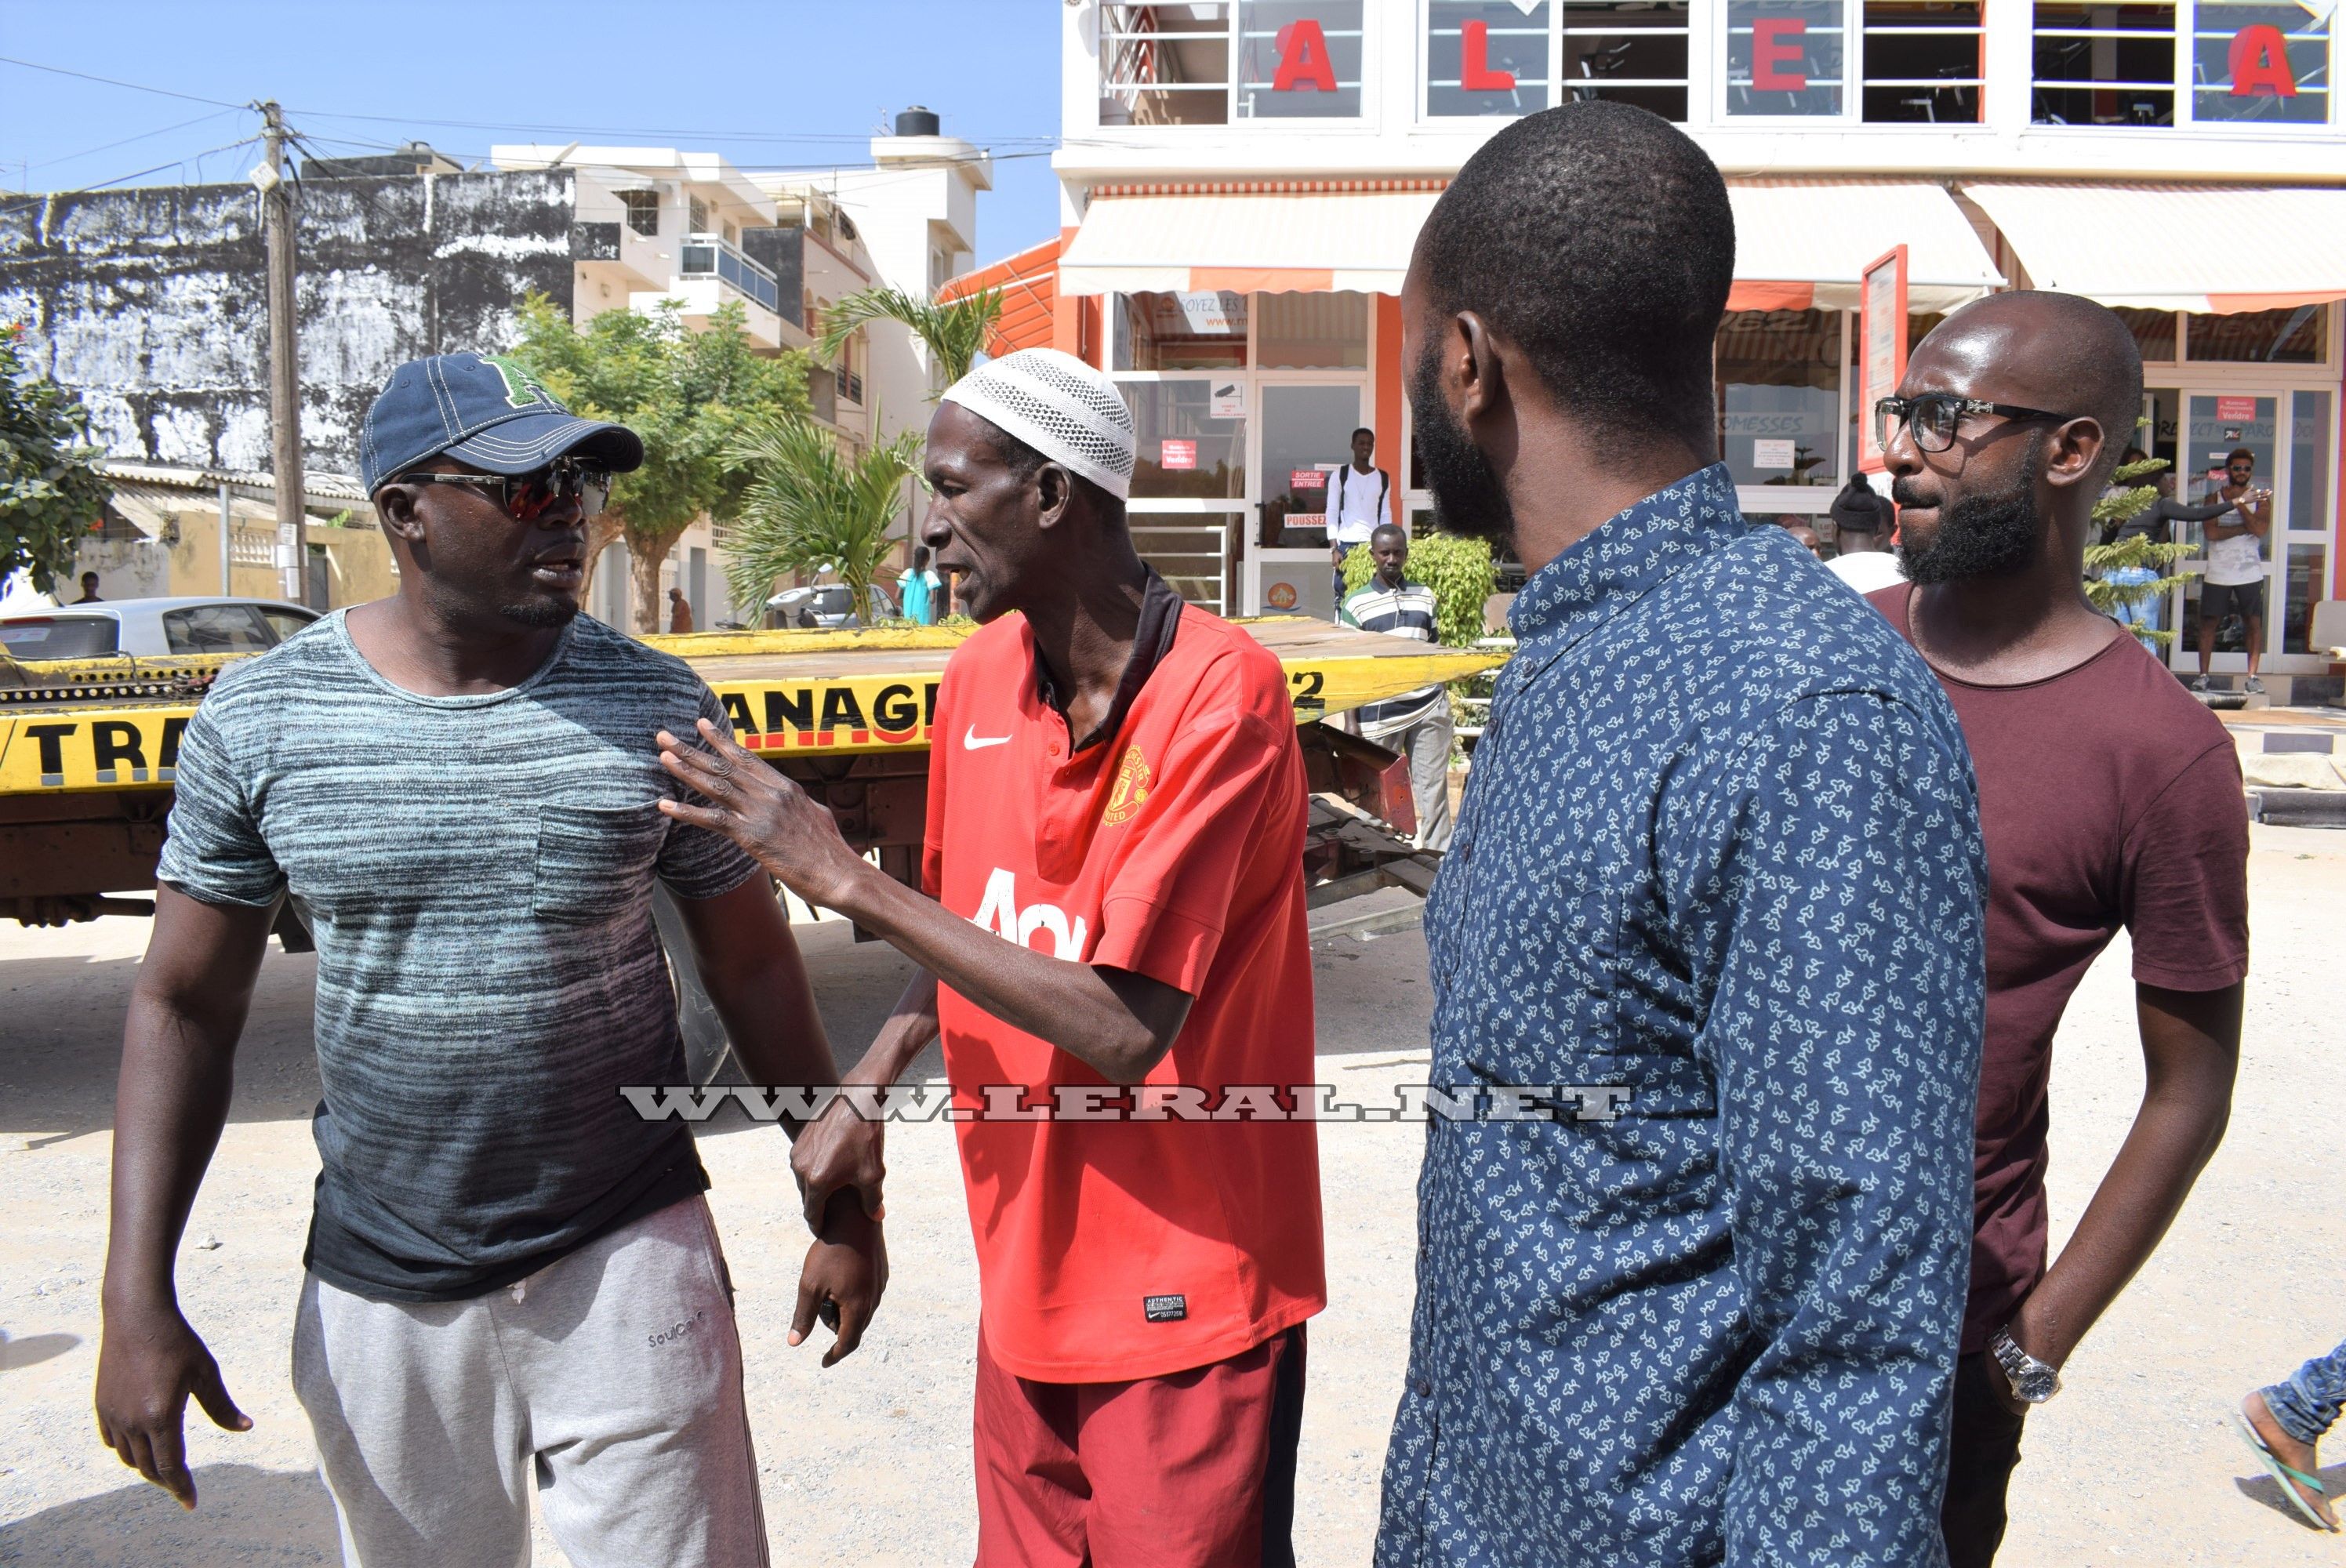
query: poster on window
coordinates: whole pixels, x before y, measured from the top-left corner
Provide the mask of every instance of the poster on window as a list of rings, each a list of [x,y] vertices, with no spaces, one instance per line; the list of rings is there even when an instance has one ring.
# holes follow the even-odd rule
[[[1862,275],[1859,399],[1860,472],[1873,473],[1887,467],[1881,442],[1881,423],[1872,413],[1877,401],[1893,394],[1903,374],[1908,349],[1908,248],[1902,244],[1867,267]]]
[[[1244,381],[1233,381],[1212,382],[1209,395],[1208,417],[1216,420],[1244,419],[1246,412],[1246,386]]]

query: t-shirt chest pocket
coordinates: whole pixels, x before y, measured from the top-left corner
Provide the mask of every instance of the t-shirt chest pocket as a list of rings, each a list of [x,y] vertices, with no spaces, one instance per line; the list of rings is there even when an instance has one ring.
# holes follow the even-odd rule
[[[630,903],[648,895],[669,824],[653,801],[626,807],[540,806],[536,812],[536,840],[533,872],[532,912],[538,918],[568,924],[610,921]]]

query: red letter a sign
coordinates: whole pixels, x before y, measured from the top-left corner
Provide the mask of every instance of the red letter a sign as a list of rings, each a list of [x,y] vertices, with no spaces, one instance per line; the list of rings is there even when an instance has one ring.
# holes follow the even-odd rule
[[[1315,18],[1300,18],[1280,31],[1274,41],[1280,56],[1273,85],[1274,91],[1290,92],[1305,86],[1334,93],[1338,86],[1321,25]]]
[[[2285,38],[2278,27],[2270,24],[2255,24],[2239,28],[2229,43],[2229,64],[2232,80],[2229,96],[2242,97],[2263,94],[2287,97],[2297,97],[2298,84],[2289,66]]]

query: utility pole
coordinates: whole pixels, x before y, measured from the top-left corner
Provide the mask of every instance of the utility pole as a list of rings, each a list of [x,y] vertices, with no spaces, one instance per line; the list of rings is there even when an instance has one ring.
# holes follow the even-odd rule
[[[274,483],[280,539],[291,530],[291,555],[288,597],[306,605],[309,601],[308,548],[301,440],[295,287],[296,263],[291,191],[284,177],[284,127],[280,105],[272,100],[260,106],[264,120],[265,163],[252,177],[261,194],[265,236],[270,360],[269,380]]]

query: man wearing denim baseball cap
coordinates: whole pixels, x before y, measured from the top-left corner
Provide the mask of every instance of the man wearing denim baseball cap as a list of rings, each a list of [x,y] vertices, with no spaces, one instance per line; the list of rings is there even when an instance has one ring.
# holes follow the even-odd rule
[[[293,1370],[352,1565],[515,1564],[529,1560],[531,1492],[573,1562],[729,1565],[768,1561],[729,1289],[688,1128],[638,1115],[619,1088],[685,1082],[673,993],[650,916],[656,885],[671,894],[691,935],[699,971],[751,1077],[798,1085],[836,1076],[800,959],[768,880],[727,840],[663,815],[657,802],[679,796],[650,739],[724,713],[687,666],[578,614],[588,520],[643,447],[625,427],[574,416],[525,371],[496,358],[456,353],[401,365],[369,412],[362,446],[365,482],[401,570],[395,596],[335,614],[220,677],[185,729],[150,945],[126,1028],[97,1408],[103,1436],[128,1464],[194,1507],[180,1426],[189,1395],[224,1429],[249,1427],[173,1296],[173,1255],[229,1105],[231,1062],[275,910],[289,894],[305,912],[319,947],[315,1031],[323,1093],[313,1124],[321,1163],[293,1333]],[[831,1209],[803,1269],[794,1344],[821,1312],[840,1329],[826,1363],[852,1350],[886,1280],[879,1227],[851,1193]]]

